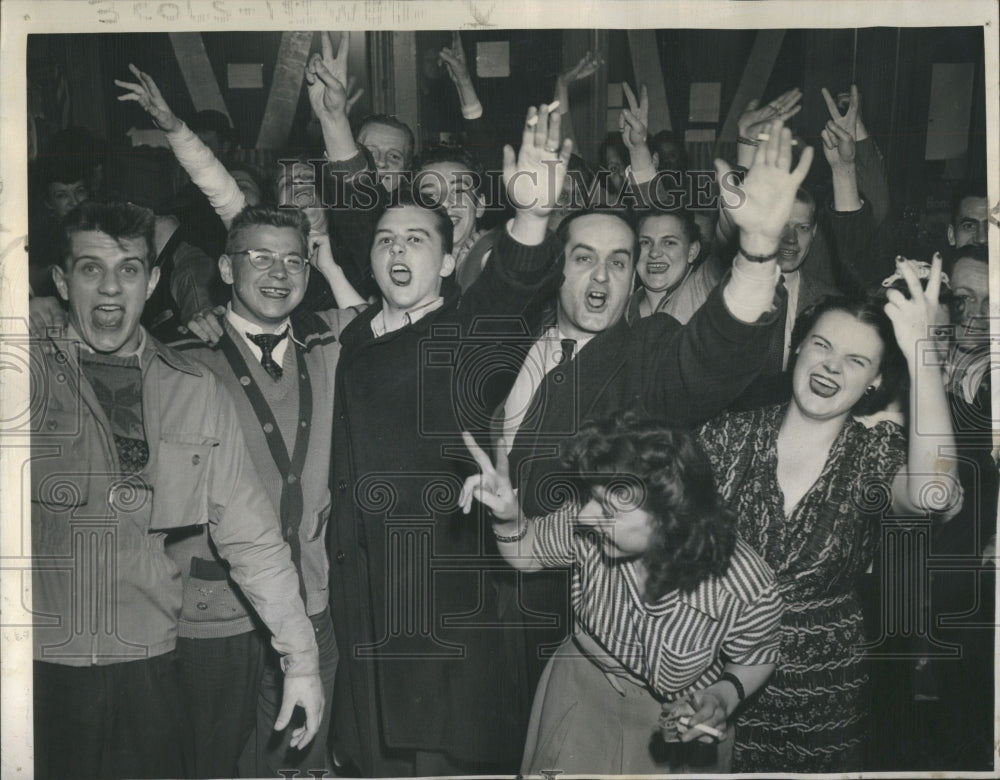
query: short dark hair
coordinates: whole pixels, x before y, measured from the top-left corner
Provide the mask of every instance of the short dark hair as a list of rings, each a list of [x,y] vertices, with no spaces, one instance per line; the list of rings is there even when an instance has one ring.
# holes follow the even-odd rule
[[[256,206],[247,206],[242,209],[233,220],[228,231],[225,249],[227,254],[235,251],[238,237],[241,232],[253,227],[262,226],[281,228],[290,228],[298,231],[304,247],[308,252],[309,242],[310,224],[308,218],[301,209],[293,207],[278,207],[263,204]]]
[[[957,225],[959,219],[961,206],[964,200],[968,198],[987,199],[987,190],[985,180],[975,179],[961,182],[954,188],[951,201],[950,222],[952,226]]]
[[[382,124],[399,130],[403,132],[406,138],[406,147],[404,150],[404,154],[407,159],[407,166],[411,165],[416,146],[415,137],[411,128],[406,124],[393,115],[381,113],[367,115],[361,122],[355,135],[356,138],[365,127],[374,124]]]
[[[424,199],[414,194],[411,188],[406,182],[395,189],[392,195],[388,209],[413,206],[422,209],[430,214],[433,218],[434,227],[441,240],[444,254],[451,254],[454,247],[454,228],[446,210],[442,206],[429,203]]]
[[[415,161],[413,166],[416,171],[427,165],[445,162],[453,163],[463,167],[482,177],[483,169],[481,163],[474,153],[465,146],[454,144],[434,144],[424,148],[419,156]]]
[[[147,253],[143,260],[147,270],[151,268],[155,258],[155,245],[154,238],[155,216],[151,210],[131,203],[113,201],[105,202],[87,201],[78,205],[68,212],[61,221],[60,252],[65,268],[71,270],[70,262],[71,254],[71,236],[76,233],[95,231],[104,233],[118,242],[128,239],[141,239],[146,243]]]
[[[988,246],[980,244],[969,244],[958,248],[952,247],[948,247],[948,251],[943,254],[943,267],[945,272],[949,277],[953,274],[955,266],[958,260],[965,258],[988,264],[989,260]]]
[[[841,311],[874,328],[883,344],[883,353],[879,368],[882,379],[880,386],[860,399],[851,410],[852,415],[865,416],[885,409],[892,400],[899,397],[908,387],[908,370],[905,358],[896,341],[892,324],[884,310],[885,298],[879,298],[879,292],[874,292],[866,296],[828,296],[804,310],[797,318],[792,332],[792,350],[787,373],[792,376],[797,358],[797,350],[806,336],[824,314],[833,311]]]
[[[644,599],[651,604],[673,590],[690,592],[710,576],[722,576],[727,571],[736,543],[736,523],[717,492],[710,461],[693,434],[658,421],[641,419],[632,412],[626,412],[609,419],[585,422],[578,433],[560,446],[563,463],[580,475],[581,487],[601,486],[612,493],[631,494],[652,517],[654,532],[652,543],[642,558],[648,571]]]
[[[589,208],[572,212],[561,221],[555,232],[562,247],[559,261],[560,265],[565,261],[565,246],[568,241],[568,234],[573,223],[581,218],[594,215],[611,216],[620,220],[629,228],[633,235],[632,261],[634,265],[639,255],[638,239],[633,226],[623,211],[607,208]]]
[[[608,133],[599,145],[598,152],[598,163],[600,167],[605,167],[605,158],[606,152],[613,147],[618,153],[623,163],[627,164],[630,159],[628,149],[623,140],[622,133],[616,131]]]
[[[684,141],[678,134],[668,130],[662,130],[649,137],[649,146],[651,153],[659,153],[659,170],[672,170],[666,167],[664,149],[671,146],[677,150],[677,155],[680,162],[680,168],[682,172],[687,170],[688,162]]]
[[[690,244],[701,240],[701,233],[692,212],[682,207],[671,209],[658,208],[654,206],[634,212],[634,224],[637,235],[642,224],[646,219],[663,216],[673,216],[681,222],[685,237]]]

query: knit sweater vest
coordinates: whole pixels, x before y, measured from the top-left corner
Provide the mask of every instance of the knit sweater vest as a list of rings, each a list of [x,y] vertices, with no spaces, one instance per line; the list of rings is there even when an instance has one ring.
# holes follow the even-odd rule
[[[313,615],[327,607],[329,567],[323,530],[329,511],[329,484],[333,378],[340,350],[339,336],[342,329],[357,313],[352,309],[310,315],[319,322],[315,332],[294,324],[294,339],[307,345],[303,355],[313,396],[311,420],[298,420],[299,381],[295,351],[303,348],[290,343],[282,359],[283,373],[280,383],[270,378],[239,334],[226,323],[226,332],[240,351],[251,377],[240,375],[231,366],[222,349],[210,347],[193,338],[173,345],[187,356],[203,361],[228,389],[233,398],[248,447],[261,482],[278,512],[285,477],[276,466],[260,421],[246,393],[244,378],[255,382],[264,395],[290,454],[295,447],[294,427],[310,426],[309,445],[300,479],[303,490],[304,506],[299,534],[301,546],[301,569],[307,593],[307,612]],[[234,611],[228,581],[211,583],[191,575],[193,559],[213,559],[206,536],[183,538],[168,546],[166,551],[177,563],[185,580],[184,607],[179,629],[181,637],[202,638],[232,636],[252,629],[251,619],[238,603]],[[207,605],[201,613],[199,604]]]

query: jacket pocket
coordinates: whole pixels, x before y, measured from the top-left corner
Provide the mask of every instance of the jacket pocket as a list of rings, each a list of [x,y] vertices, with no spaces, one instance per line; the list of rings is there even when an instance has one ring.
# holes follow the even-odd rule
[[[81,429],[80,412],[48,408],[37,430],[32,433],[31,486],[31,500],[52,510],[57,511],[85,505],[90,499],[92,465],[89,458],[87,444]]]
[[[219,445],[218,440],[195,434],[163,434],[159,443],[154,490],[151,529],[160,530],[208,523],[208,473],[212,448]]]

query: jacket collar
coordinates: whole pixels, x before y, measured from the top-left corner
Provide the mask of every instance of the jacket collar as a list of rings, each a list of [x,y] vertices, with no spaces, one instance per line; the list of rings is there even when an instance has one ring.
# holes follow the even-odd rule
[[[203,372],[200,365],[174,349],[158,341],[141,325],[141,339],[138,351],[140,365],[143,371],[147,369],[154,359],[158,358],[176,370],[195,376],[202,376]],[[55,352],[69,358],[76,359],[79,351],[86,351],[93,352],[71,326],[63,339],[51,339],[55,347]]]

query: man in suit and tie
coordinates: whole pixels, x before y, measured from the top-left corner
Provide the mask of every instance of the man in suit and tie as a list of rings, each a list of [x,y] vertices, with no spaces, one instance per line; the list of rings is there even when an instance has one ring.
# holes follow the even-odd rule
[[[632,227],[619,214],[582,212],[564,220],[557,233],[563,244],[563,281],[559,291],[554,324],[531,346],[507,399],[498,412],[495,428],[510,455],[511,477],[518,489],[521,505],[530,516],[550,513],[566,498],[569,481],[561,468],[558,454],[560,441],[575,432],[581,422],[627,409],[680,426],[692,426],[723,410],[751,383],[765,363],[773,333],[781,327],[774,300],[783,248],[792,248],[783,235],[796,202],[796,192],[812,161],[812,149],[805,151],[797,167],[791,168],[791,133],[776,121],[739,189],[737,202],[727,204],[730,218],[740,229],[740,249],[731,271],[685,327],[668,315],[656,314],[629,324],[623,317],[633,285],[638,248]],[[527,628],[529,679],[538,676],[545,661],[544,646],[554,646],[566,635],[567,585],[535,573],[521,585],[517,606],[526,617],[539,613],[563,617],[557,627]]]

